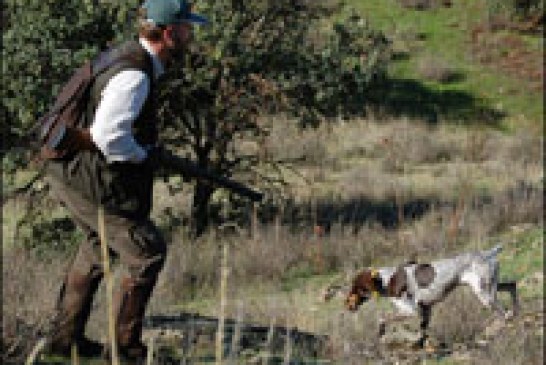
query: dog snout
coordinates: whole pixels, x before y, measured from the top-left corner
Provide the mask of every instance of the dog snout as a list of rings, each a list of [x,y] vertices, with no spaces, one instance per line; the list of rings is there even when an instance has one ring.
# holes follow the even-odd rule
[[[347,297],[346,302],[346,308],[351,311],[356,311],[360,305],[367,299],[362,297],[357,294],[351,294]]]

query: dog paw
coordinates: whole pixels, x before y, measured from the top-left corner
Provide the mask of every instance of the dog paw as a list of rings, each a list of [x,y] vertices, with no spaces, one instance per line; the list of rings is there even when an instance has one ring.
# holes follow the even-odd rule
[[[425,338],[421,338],[411,344],[411,348],[414,350],[422,350],[424,349],[427,342]]]

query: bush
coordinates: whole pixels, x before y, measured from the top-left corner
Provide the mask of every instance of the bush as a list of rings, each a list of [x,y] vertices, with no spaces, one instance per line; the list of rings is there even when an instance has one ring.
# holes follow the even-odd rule
[[[509,21],[534,22],[540,22],[543,26],[544,16],[544,4],[542,0],[487,0],[487,7],[490,20],[494,22],[504,19]],[[535,26],[540,24],[534,24]]]
[[[453,0],[399,0],[399,1],[403,7],[408,8],[419,10],[426,10],[442,6],[447,7],[451,7]]]
[[[240,178],[251,179],[263,189],[274,190],[285,181],[275,162],[268,159],[263,142],[270,131],[259,116],[284,113],[298,119],[301,126],[314,126],[329,118],[363,114],[367,95],[373,82],[381,80],[389,54],[389,44],[383,34],[371,30],[366,20],[353,13],[340,19],[332,28],[326,28],[321,20],[330,19],[334,8],[319,3],[300,0],[221,1],[203,1],[199,10],[211,19],[211,26],[198,28],[196,41],[181,68],[174,70],[162,96],[165,107],[162,115],[165,125],[164,139],[195,157],[200,166],[224,175],[238,174]],[[195,188],[192,218],[196,235],[202,234],[209,224],[209,203],[215,189],[198,182]],[[253,142],[258,148],[249,155],[237,147],[243,142]],[[307,154],[315,154],[320,145]]]
[[[164,105],[160,113],[165,125],[164,142],[193,155],[200,166],[222,175],[238,174],[243,178],[251,178],[265,189],[284,180],[260,150],[250,155],[239,153],[234,146],[240,141],[255,141],[259,147],[269,130],[259,123],[258,115],[286,112],[298,118],[302,125],[317,125],[320,121],[340,115],[347,116],[363,113],[367,94],[372,83],[381,79],[389,56],[388,42],[382,34],[371,29],[367,21],[354,13],[339,19],[333,27],[326,28],[321,20],[330,19],[337,7],[331,2],[321,4],[304,0],[264,0],[249,2],[227,0],[201,2],[199,11],[210,17],[211,25],[197,28],[195,45],[177,69],[172,70],[162,94]],[[132,10],[141,2],[136,0],[122,4],[88,0],[83,2],[54,0],[25,2],[18,0],[7,3],[3,39],[3,72],[10,75],[2,78],[2,111],[6,117],[1,127],[9,148],[25,142],[25,136],[37,117],[46,110],[53,97],[74,69],[114,40],[124,38],[130,28]],[[197,181],[195,186],[192,219],[196,233],[200,234],[209,226],[210,204],[215,188]]]
[[[94,55],[126,30],[126,20],[131,5],[135,6],[138,1],[132,0],[121,5],[111,2],[64,0],[15,0],[7,2],[3,5],[2,48],[2,100],[0,108],[3,118],[0,127],[6,143],[2,148],[7,149],[21,143],[38,116],[46,110],[59,89],[75,68]]]

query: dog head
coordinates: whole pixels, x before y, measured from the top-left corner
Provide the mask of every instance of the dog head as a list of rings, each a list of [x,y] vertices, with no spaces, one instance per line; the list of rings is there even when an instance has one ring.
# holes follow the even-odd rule
[[[377,295],[383,291],[382,282],[379,271],[372,269],[366,269],[357,275],[354,279],[352,285],[345,302],[347,309],[351,311],[356,311],[360,305],[369,300],[372,296]]]

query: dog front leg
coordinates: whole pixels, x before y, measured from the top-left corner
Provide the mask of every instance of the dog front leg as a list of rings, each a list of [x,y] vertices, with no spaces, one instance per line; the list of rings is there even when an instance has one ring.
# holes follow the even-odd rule
[[[415,343],[415,347],[422,348],[424,347],[428,336],[427,332],[431,317],[431,305],[419,304],[419,316],[421,320],[420,323],[420,336],[419,340]]]

